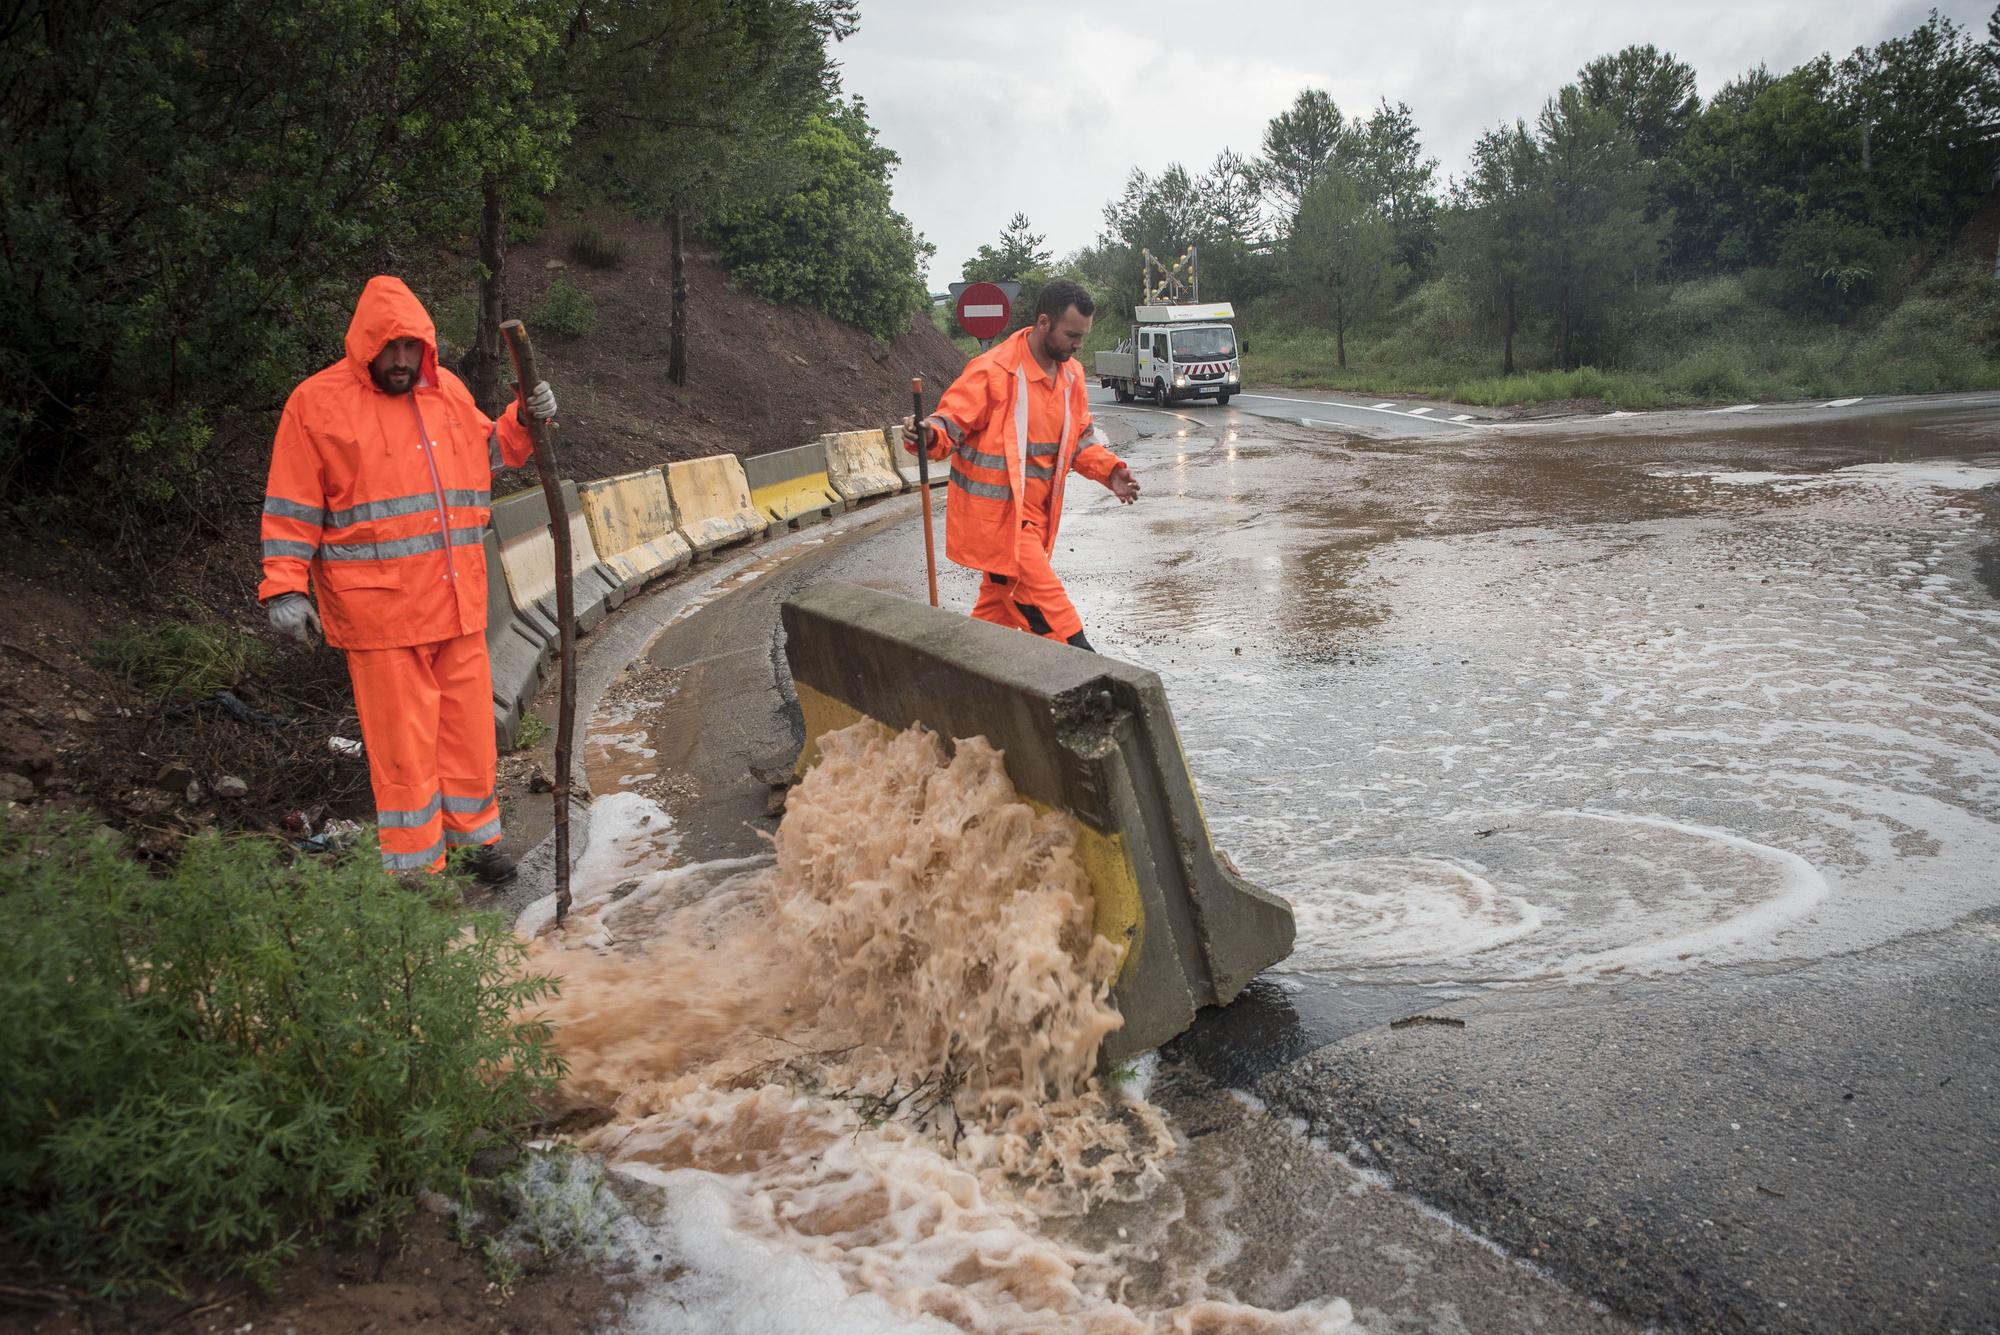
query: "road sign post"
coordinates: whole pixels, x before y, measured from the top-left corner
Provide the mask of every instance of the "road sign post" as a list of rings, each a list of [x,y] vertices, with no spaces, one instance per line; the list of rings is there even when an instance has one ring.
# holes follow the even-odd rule
[[[966,333],[983,341],[995,337],[1006,328],[1011,312],[1011,301],[1008,293],[1000,286],[992,283],[972,283],[958,292],[954,310],[959,324]]]

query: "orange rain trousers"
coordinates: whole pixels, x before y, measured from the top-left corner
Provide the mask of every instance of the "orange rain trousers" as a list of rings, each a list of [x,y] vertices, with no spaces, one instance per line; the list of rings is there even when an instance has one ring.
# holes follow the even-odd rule
[[[389,871],[441,870],[447,847],[497,843],[501,836],[496,787],[497,760],[488,653],[483,630],[433,643],[385,649],[351,649],[347,657],[376,803],[382,859]]]
[[[971,616],[990,623],[1033,633],[1060,642],[1069,642],[1083,631],[1082,621],[1050,563],[1042,531],[1032,523],[1019,526],[1016,547],[1015,575],[1008,577],[986,573]]]

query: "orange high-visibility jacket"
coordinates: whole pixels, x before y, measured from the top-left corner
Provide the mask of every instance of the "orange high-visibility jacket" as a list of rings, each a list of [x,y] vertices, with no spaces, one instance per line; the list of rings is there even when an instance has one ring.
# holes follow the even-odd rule
[[[946,555],[958,565],[1010,578],[1017,574],[1016,537],[1024,522],[1042,518],[1021,513],[1027,478],[1049,479],[1051,488],[1042,542],[1052,552],[1060,523],[1065,481],[1071,469],[1103,485],[1123,461],[1110,450],[1095,427],[1088,403],[1088,379],[1073,358],[1058,365],[1054,372],[1064,396],[1059,440],[1030,440],[1030,386],[1045,394],[1040,371],[1027,347],[1028,330],[1021,330],[972,360],[926,419],[930,457],[950,460],[946,520]]]
[[[346,357],[299,384],[287,401],[275,439],[261,524],[263,574],[258,600],[307,591],[309,575],[329,645],[350,649],[382,649],[430,643],[484,630],[487,590],[482,536],[488,522],[491,474],[524,464],[532,451],[532,439],[511,406],[497,423],[482,414],[462,381],[437,365],[434,324],[410,289],[396,277],[376,276],[367,283],[345,337]],[[407,336],[426,345],[417,385],[405,395],[388,395],[373,384],[368,365],[388,342]]]

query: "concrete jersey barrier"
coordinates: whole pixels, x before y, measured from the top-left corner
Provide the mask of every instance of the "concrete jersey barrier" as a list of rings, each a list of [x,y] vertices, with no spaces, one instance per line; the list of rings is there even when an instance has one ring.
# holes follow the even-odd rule
[[[553,646],[517,612],[505,580],[500,544],[490,528],[483,539],[487,573],[487,616],[486,639],[491,670],[496,739],[502,751],[514,747],[522,715],[538,691],[544,670],[553,655]]]
[[[851,507],[871,498],[898,493],[903,489],[903,481],[890,464],[882,430],[829,433],[818,438],[825,452],[829,479],[838,495]]]
[[[785,527],[797,527],[833,517],[847,508],[847,504],[835,490],[828,475],[827,453],[817,440],[811,444],[744,458],[742,463],[755,507],[766,516],[773,531]]]
[[[1200,1006],[1227,1004],[1258,971],[1282,960],[1291,950],[1295,924],[1286,902],[1245,882],[1215,854],[1160,681],[1156,674],[1107,658],[846,583],[828,580],[787,599],[782,611],[787,657],[806,727],[801,769],[817,760],[817,738],[867,715],[897,730],[919,722],[949,739],[982,736],[1004,752],[1006,771],[1025,799],[1075,816],[1085,832],[1081,850],[1093,884],[1098,932],[1128,947],[1112,990],[1126,1024],[1106,1040],[1101,1060],[1113,1066],[1184,1031]]]
[[[623,579],[628,595],[648,582],[686,566],[692,559],[691,547],[675,528],[672,502],[665,478],[657,467],[579,484],[578,494],[599,558]]]
[[[517,608],[536,608],[553,625],[555,614],[555,555],[545,495],[538,486],[492,502],[492,532],[497,536],[509,591]],[[600,564],[572,482],[561,483],[571,541],[574,608],[577,634],[587,633],[624,600],[623,580]]]
[[[740,460],[733,453],[669,463],[663,469],[675,518],[676,530],[695,556],[705,556],[719,549],[762,535],[770,523],[752,503],[749,485]]]
[[[902,426],[899,421],[886,426],[883,433],[887,445],[892,467],[901,479],[906,490],[913,490],[920,485],[919,463],[915,454],[904,448],[902,441]],[[949,460],[941,462],[933,461],[931,465],[931,478],[934,488],[942,489],[940,485],[945,479],[939,475],[949,469]]]

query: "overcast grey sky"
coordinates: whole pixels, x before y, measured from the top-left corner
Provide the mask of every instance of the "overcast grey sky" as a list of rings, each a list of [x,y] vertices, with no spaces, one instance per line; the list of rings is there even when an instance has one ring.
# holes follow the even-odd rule
[[[1341,4],[1291,0],[1123,0],[1119,3],[962,3],[957,0],[862,0],[860,32],[837,48],[846,91],[864,97],[884,143],[903,158],[893,185],[898,206],[938,249],[930,274],[932,289],[941,291],[979,244],[992,241],[1014,211],[1025,211],[1058,256],[1094,240],[1103,208],[1134,165],[1154,174],[1176,161],[1199,171],[1226,147],[1254,157],[1266,122],[1308,85],[1326,88],[1347,116],[1365,115],[1384,97],[1409,104],[1441,178],[1461,170],[1479,133],[1504,119],[1527,118],[1589,58],[1648,41],[1694,66],[1703,98],[1760,61],[1780,73],[1824,50],[1840,54],[1914,29],[1932,6],[1927,0],[1503,0],[1485,4],[1424,0]],[[1942,0],[1935,7],[1982,39],[1995,0]]]

